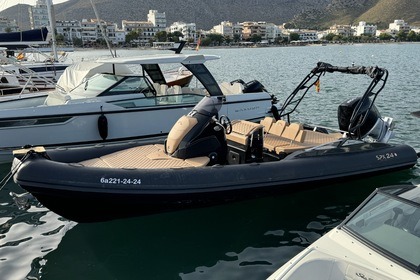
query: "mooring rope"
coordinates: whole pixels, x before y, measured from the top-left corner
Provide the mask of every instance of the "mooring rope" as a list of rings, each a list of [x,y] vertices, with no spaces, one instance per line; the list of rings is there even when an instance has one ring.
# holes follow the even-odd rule
[[[0,182],[0,192],[4,187],[9,181],[16,173],[19,169],[21,165],[25,162],[34,151],[33,150],[29,150],[25,155],[16,166],[12,167],[10,171],[8,173]]]

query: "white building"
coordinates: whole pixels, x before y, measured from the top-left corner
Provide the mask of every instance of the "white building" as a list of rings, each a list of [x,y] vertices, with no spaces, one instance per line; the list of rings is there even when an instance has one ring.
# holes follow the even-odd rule
[[[165,31],[167,26],[166,16],[165,12],[161,13],[160,13],[156,10],[149,10],[149,12],[147,16],[148,21],[152,23],[155,28],[155,30],[156,32]]]
[[[133,31],[138,32],[139,36],[138,40],[134,40],[138,43],[143,44],[149,44],[154,38],[156,34],[156,30],[160,30],[159,29],[155,29],[154,25],[152,22],[148,21],[133,21],[123,20],[122,23],[122,28],[126,35]]]
[[[194,41],[196,41],[196,25],[195,23],[175,22],[172,25],[167,28],[167,30],[168,32],[173,33],[177,31],[182,33],[184,37],[181,39],[186,40],[191,39]]]
[[[15,32],[19,31],[19,28],[16,22],[16,20],[9,20],[6,18],[0,18],[0,33]]]
[[[399,32],[401,31],[405,32],[409,32],[411,29],[408,23],[404,22],[404,20],[394,20],[394,22],[389,24],[389,32],[391,35],[395,35]]]
[[[352,25],[339,25],[335,24],[329,28],[329,33],[330,33],[344,37],[349,37],[354,35],[355,34],[355,30],[350,26]]]
[[[279,26],[276,25],[272,23],[267,23],[266,26],[266,39],[271,43],[273,42],[278,38],[284,37],[282,31]]]
[[[48,9],[47,5],[46,0],[37,0],[37,1],[35,6],[31,6],[28,8],[29,12],[31,30],[32,29],[51,26],[50,25],[48,13]]]
[[[355,27],[356,32],[356,36],[367,35],[375,36],[376,35],[376,31],[377,27],[376,25],[368,25],[366,22],[362,21],[360,21],[358,26]]]
[[[73,42],[73,39],[76,38],[81,39],[82,37],[82,29],[80,21],[73,20],[71,21],[56,21],[56,28],[57,34],[60,34],[64,36],[64,41],[67,42]]]
[[[124,30],[116,30],[115,33],[115,41],[112,43],[116,44],[114,43],[118,44],[122,44],[125,43],[126,34]]]
[[[315,42],[319,41],[318,35],[317,31],[311,30],[300,30],[298,33],[301,41],[310,42]]]
[[[224,21],[219,24],[220,25],[213,26],[213,27],[210,32],[214,34],[220,34],[226,37],[233,38],[233,26],[232,22],[226,21]]]
[[[84,19],[81,22],[81,38],[84,44],[90,44],[95,42],[99,39],[105,39],[110,42],[115,44],[116,40],[115,36],[117,30],[117,26],[115,23],[102,21],[102,19],[100,23],[95,19],[88,20]],[[102,29],[104,30],[106,38],[102,35]]]

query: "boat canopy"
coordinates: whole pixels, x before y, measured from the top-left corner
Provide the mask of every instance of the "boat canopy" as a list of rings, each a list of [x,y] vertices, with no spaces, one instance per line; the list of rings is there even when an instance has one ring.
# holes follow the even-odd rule
[[[49,44],[48,31],[47,27],[41,27],[43,28],[30,30],[29,30],[5,33],[0,33],[0,46],[7,47],[5,48],[17,50],[25,48],[38,44]]]
[[[117,64],[168,64],[172,63],[191,64],[202,64],[206,62],[206,61],[220,59],[220,57],[215,55],[205,55],[199,54],[201,55],[193,54],[188,55],[182,54],[173,54],[169,55],[158,55],[144,56],[122,57],[105,59],[101,59],[97,60],[97,62]]]
[[[109,63],[87,62],[79,62],[67,67],[59,79],[57,83],[57,87],[67,92],[75,88],[87,79],[98,73],[113,73],[123,75],[130,74],[134,73],[128,68],[128,66],[120,64],[116,65]]]
[[[101,59],[97,60],[97,62],[108,63],[117,65],[122,64],[140,64],[145,72],[148,74],[152,81],[161,84],[166,82],[159,66],[159,64],[182,64],[199,80],[211,96],[219,96],[224,95],[214,78],[205,66],[204,64],[206,61],[220,59],[220,57],[215,55],[191,54],[187,55],[183,54],[172,54],[170,55],[154,55],[148,56],[124,57]]]

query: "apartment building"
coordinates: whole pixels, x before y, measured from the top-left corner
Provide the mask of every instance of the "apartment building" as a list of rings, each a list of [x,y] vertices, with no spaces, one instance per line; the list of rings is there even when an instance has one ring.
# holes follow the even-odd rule
[[[31,29],[35,29],[43,27],[47,27],[51,25],[50,24],[48,13],[47,0],[37,0],[36,4],[35,6],[31,6],[28,8],[29,12],[29,16]]]
[[[358,23],[360,24],[356,26],[355,25],[356,35],[356,36],[367,35],[375,36],[377,27],[376,25],[368,25],[366,22],[362,21]]]
[[[354,35],[356,31],[352,27],[351,25],[339,25],[335,24],[329,28],[328,33],[330,33],[344,37],[350,37]]]
[[[147,17],[148,22],[151,22],[155,28],[155,32],[165,31],[167,26],[166,16],[166,12],[160,13],[156,10],[149,10]]]
[[[70,21],[56,21],[56,28],[57,34],[59,34],[63,35],[65,43],[66,42],[73,42],[73,39],[77,38],[80,39],[82,38],[82,30],[81,26],[80,21],[72,20]]]
[[[187,40],[190,39],[194,41],[196,40],[196,25],[195,23],[175,22],[167,28],[167,32],[173,33],[177,31],[182,33],[184,37],[183,36],[183,40]]]
[[[17,24],[16,20],[10,20],[6,18],[0,18],[0,33],[15,32],[19,31],[19,28]]]

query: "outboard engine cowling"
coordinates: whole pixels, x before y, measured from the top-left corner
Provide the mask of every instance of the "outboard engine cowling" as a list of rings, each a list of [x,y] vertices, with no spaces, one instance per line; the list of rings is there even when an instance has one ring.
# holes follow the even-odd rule
[[[266,91],[265,87],[258,81],[256,79],[245,84],[244,87],[243,92],[246,93],[262,92]]]
[[[363,98],[359,97],[348,100],[338,106],[338,122],[340,130],[347,131],[352,128],[356,126],[360,120],[360,118],[364,116],[369,108],[372,104],[372,100],[366,98],[360,109],[354,123],[350,124],[351,118],[355,109],[361,100]],[[376,124],[378,119],[381,119],[379,112],[375,106],[373,105],[363,125],[358,130],[354,132],[358,138],[362,138],[366,136]],[[351,125],[353,127],[348,127]]]

